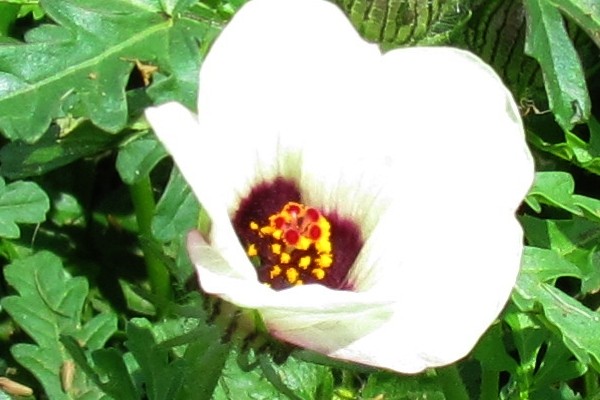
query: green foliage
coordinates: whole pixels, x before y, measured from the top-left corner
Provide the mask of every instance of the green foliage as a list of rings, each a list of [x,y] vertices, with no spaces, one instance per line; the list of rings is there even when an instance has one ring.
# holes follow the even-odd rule
[[[328,368],[314,364],[307,363],[294,358],[288,358],[283,364],[275,365],[269,360],[263,356],[259,356],[258,367],[248,371],[241,368],[238,364],[238,354],[232,353],[226,365],[221,379],[214,395],[215,400],[237,399],[241,400],[260,399],[284,399],[299,400],[328,399],[332,398],[333,392],[331,372]]]
[[[576,266],[567,262],[551,250],[546,250],[534,248],[526,248],[523,265],[513,298],[514,302],[524,312],[536,312],[541,311],[539,318],[555,332],[560,335],[565,346],[584,364],[591,365],[600,371],[600,344],[597,340],[594,333],[600,329],[600,313],[591,310],[550,283],[560,277],[569,277],[582,278],[582,273]]]
[[[43,24],[27,32],[24,42],[0,46],[0,128],[8,138],[34,142],[42,136],[52,120],[59,117],[88,118],[98,127],[109,132],[118,132],[125,128],[128,120],[128,109],[125,93],[125,87],[136,62],[143,62],[157,67],[155,87],[148,94],[160,92],[160,100],[176,98],[190,105],[194,104],[199,51],[193,51],[195,41],[200,41],[214,27],[187,17],[169,17],[168,13],[186,5],[185,1],[172,1],[166,4],[150,0],[131,1],[113,0],[101,4],[92,0],[83,1],[45,0],[42,4],[45,12],[57,25]],[[183,46],[192,51],[181,52],[176,51]]]
[[[386,1],[366,0],[351,1],[347,0],[334,0],[348,14],[355,27],[367,40],[380,43],[383,49],[387,49],[414,44],[442,44],[447,43],[451,35],[462,26],[468,17],[468,11],[462,2],[457,0],[446,1],[434,0],[428,2],[393,0]]]
[[[12,346],[11,351],[16,360],[34,374],[43,386],[47,396],[53,399],[73,399],[83,395],[87,399],[102,398],[101,393],[96,386],[87,381],[84,375],[75,370],[73,380],[69,383],[61,382],[60,372],[71,360],[66,350],[60,341],[61,335],[72,336],[89,350],[96,350],[103,347],[116,330],[117,317],[114,313],[107,312],[101,313],[86,321],[82,321],[82,313],[88,290],[88,283],[83,277],[72,278],[65,272],[59,259],[51,253],[41,252],[22,260],[16,261],[5,268],[5,279],[19,294],[3,298],[1,304],[12,318],[31,338],[36,344],[20,343]]]

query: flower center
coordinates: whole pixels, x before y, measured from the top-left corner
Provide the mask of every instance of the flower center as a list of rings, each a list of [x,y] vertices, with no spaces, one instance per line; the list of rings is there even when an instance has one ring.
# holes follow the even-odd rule
[[[248,256],[257,269],[259,280],[277,290],[304,284],[318,283],[335,289],[352,290],[352,284],[347,281],[347,274],[363,244],[359,230],[355,224],[334,214],[326,215],[319,209],[301,203],[299,191],[293,182],[278,178],[272,182],[260,184],[242,201],[232,221],[237,234]]]
[[[254,232],[255,240],[246,243],[246,252],[257,267],[267,267],[268,278],[265,283],[277,287],[302,284],[314,281],[323,281],[333,261],[332,248],[330,240],[330,223],[316,208],[312,208],[296,202],[288,202],[281,210],[268,218],[268,223],[262,226],[256,221],[250,221],[249,226],[250,230]]]

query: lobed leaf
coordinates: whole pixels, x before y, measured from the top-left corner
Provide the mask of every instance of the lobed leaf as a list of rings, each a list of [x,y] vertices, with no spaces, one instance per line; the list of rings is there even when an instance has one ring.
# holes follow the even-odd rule
[[[20,237],[20,230],[17,223],[38,223],[43,222],[50,207],[48,196],[36,183],[30,182],[19,181],[6,184],[4,179],[0,176],[0,237],[10,238],[14,239]]]
[[[150,0],[110,0],[101,4],[93,0],[42,0],[41,5],[47,14],[58,25],[43,25],[28,32],[23,43],[0,46],[0,129],[7,138],[33,142],[40,138],[54,118],[70,116],[88,118],[98,127],[109,132],[118,132],[126,126],[128,116],[125,89],[131,70],[140,60],[158,67],[163,87],[169,81],[169,87],[148,93],[157,100],[176,99],[194,107],[200,51],[197,44],[207,33],[217,30],[212,24],[183,16],[169,17],[164,11],[161,2]],[[175,8],[189,4],[179,1],[169,3]],[[181,41],[188,46],[177,46]]]
[[[566,276],[580,278],[582,274],[577,267],[565,261],[557,262],[561,259],[552,254],[552,250],[548,250],[526,247],[523,266],[513,293],[513,301],[522,311],[535,312],[540,307],[543,314],[543,321],[558,333],[565,345],[577,358],[582,364],[591,364],[600,371],[600,345],[595,332],[600,332],[600,313],[589,309],[578,301],[548,283],[559,277]]]
[[[90,350],[101,348],[117,329],[116,315],[109,313],[98,315],[83,325],[81,319],[82,308],[88,293],[88,284],[84,278],[71,278],[64,270],[58,257],[48,252],[41,252],[29,257],[12,263],[5,268],[5,280],[17,291],[19,295],[4,297],[1,304],[22,329],[35,341],[36,345],[28,344],[17,344],[10,349],[16,360],[32,372],[41,383],[49,397],[53,399],[72,399],[71,393],[86,393],[87,398],[101,398],[102,394],[97,387],[86,380],[84,374],[75,371],[72,388],[65,387],[61,379],[61,371],[70,358],[60,339],[62,335],[71,335]]]

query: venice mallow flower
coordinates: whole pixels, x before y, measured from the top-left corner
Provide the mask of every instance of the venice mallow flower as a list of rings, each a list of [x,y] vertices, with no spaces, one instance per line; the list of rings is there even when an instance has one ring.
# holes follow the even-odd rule
[[[204,291],[246,309],[256,309],[270,334],[286,342],[336,358],[409,374],[451,363],[467,355],[504,306],[518,274],[522,250],[522,230],[514,215],[533,178],[532,160],[525,143],[521,119],[510,93],[492,69],[471,53],[451,48],[410,48],[381,53],[378,47],[362,40],[345,17],[333,4],[320,0],[252,0],[242,7],[216,40],[201,67],[197,116],[175,102],[148,109],[146,115],[213,223],[206,237],[194,230],[188,235],[188,251]]]

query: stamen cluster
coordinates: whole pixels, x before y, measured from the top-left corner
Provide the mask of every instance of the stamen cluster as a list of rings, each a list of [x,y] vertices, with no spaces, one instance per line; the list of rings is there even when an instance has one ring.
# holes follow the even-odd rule
[[[295,202],[288,202],[280,211],[270,216],[262,225],[257,221],[251,221],[249,227],[254,237],[246,245],[246,251],[257,267],[261,281],[277,290],[291,286],[322,281],[327,276],[327,269],[333,264],[332,245],[330,239],[330,223],[317,209]]]

